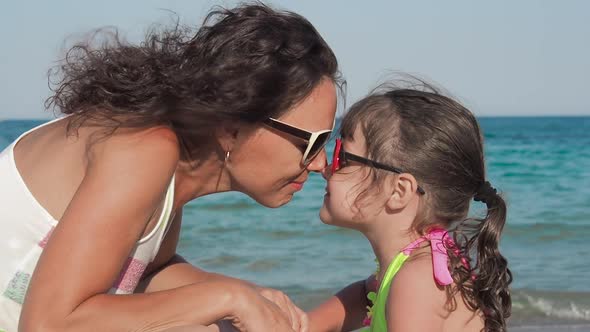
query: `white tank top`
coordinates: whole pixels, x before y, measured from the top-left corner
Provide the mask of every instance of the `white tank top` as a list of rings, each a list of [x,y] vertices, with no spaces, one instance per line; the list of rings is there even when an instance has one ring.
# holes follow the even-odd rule
[[[25,184],[16,167],[14,156],[14,148],[20,139],[34,130],[59,120],[55,119],[25,132],[10,145],[0,153],[0,332],[17,332],[18,322],[25,294],[33,272],[38,260],[58,221],[53,218],[36,200]],[[160,217],[156,225],[151,232],[139,240],[131,252],[117,279],[109,291],[112,294],[128,294],[133,293],[148,264],[154,260],[171,223],[174,188],[174,176],[168,188]]]

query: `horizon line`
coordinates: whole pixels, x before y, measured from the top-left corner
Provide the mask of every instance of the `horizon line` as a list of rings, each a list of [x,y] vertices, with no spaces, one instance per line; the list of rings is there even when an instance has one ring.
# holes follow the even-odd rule
[[[497,115],[486,114],[484,115],[475,115],[476,118],[562,118],[581,118],[590,117],[590,114],[527,114],[517,114],[511,115],[507,114]],[[51,120],[56,118],[54,117],[24,117],[26,118],[8,117],[4,118],[0,117],[0,122],[7,121],[46,121]],[[337,115],[336,118],[340,119],[345,115]]]

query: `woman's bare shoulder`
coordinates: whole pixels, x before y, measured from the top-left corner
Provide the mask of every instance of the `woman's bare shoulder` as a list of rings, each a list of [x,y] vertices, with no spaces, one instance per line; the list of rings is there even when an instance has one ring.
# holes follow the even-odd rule
[[[150,192],[164,192],[177,168],[180,157],[178,141],[173,131],[164,127],[157,127],[144,130],[130,130],[115,133],[106,139],[96,142],[89,148],[84,182],[103,181],[108,181],[117,186],[133,187],[137,190],[131,194],[137,198],[138,194],[151,196]]]
[[[105,161],[112,161],[134,165],[142,163],[149,168],[151,162],[160,165],[165,165],[176,164],[180,157],[180,151],[178,138],[172,129],[162,126],[143,129],[129,129],[125,128],[119,129],[105,138],[94,140],[88,147],[88,161],[98,163]]]

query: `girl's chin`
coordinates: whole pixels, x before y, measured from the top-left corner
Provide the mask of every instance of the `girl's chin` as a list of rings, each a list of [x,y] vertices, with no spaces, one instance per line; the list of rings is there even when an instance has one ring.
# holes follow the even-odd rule
[[[322,223],[328,223],[326,222],[327,218],[327,213],[325,205],[323,205],[320,209],[319,213],[319,217]]]
[[[319,215],[321,222],[328,225],[334,225],[333,219],[331,215],[329,213],[325,204],[321,207]]]

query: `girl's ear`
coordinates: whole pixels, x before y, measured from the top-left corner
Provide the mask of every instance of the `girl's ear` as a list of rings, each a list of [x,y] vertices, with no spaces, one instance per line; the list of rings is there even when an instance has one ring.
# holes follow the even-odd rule
[[[390,182],[391,186],[388,190],[392,193],[386,203],[387,208],[393,210],[397,210],[405,208],[417,192],[418,186],[416,179],[411,174],[407,173],[403,173],[398,175]]]

